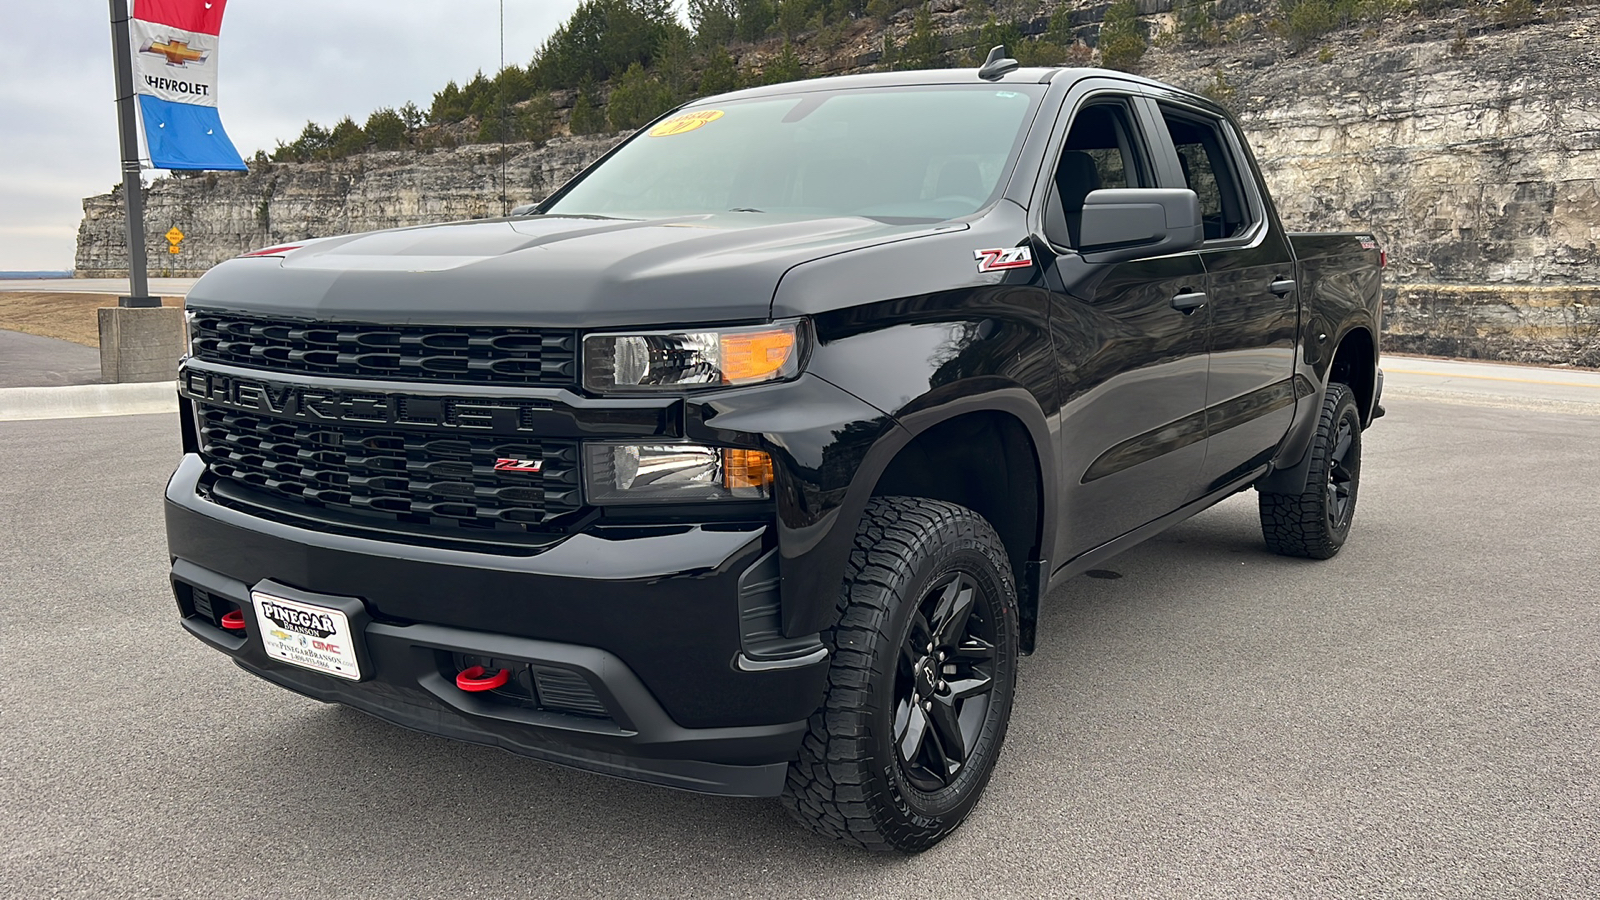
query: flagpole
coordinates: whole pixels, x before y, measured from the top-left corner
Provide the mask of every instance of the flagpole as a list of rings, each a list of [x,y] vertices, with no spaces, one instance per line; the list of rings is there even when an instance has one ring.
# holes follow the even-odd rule
[[[142,183],[135,113],[128,0],[110,0],[111,21],[124,194],[127,212],[127,231],[130,295],[119,297],[119,306],[133,308],[161,306],[161,299],[148,296],[147,269],[144,236]]]

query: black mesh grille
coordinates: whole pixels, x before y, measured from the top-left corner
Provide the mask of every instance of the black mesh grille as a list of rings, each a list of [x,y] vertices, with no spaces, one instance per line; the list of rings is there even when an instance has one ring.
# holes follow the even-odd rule
[[[576,335],[572,330],[481,327],[394,326],[303,321],[202,311],[196,311],[190,324],[191,350],[196,359],[281,372],[356,378],[493,384],[562,386],[576,384]]]
[[[575,672],[535,666],[533,672],[541,706],[592,716],[608,716],[609,712],[604,703],[598,698],[586,679]]]
[[[457,531],[461,529],[532,531],[580,506],[575,442],[474,435],[441,437],[398,430],[295,422],[200,405],[201,453],[213,476],[307,505],[370,518]],[[495,471],[498,459],[538,461],[539,471]]]

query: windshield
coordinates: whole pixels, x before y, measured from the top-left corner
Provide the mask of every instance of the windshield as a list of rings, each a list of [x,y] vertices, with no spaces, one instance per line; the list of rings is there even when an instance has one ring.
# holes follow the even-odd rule
[[[682,111],[638,135],[546,209],[547,214],[650,218],[734,211],[937,221],[969,214],[985,206],[998,191],[1021,142],[1043,86],[945,85],[820,92],[766,99],[714,102]]]

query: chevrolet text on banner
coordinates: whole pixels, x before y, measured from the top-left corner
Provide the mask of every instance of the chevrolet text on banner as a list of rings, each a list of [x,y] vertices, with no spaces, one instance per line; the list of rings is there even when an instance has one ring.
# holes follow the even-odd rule
[[[134,79],[151,164],[157,168],[186,170],[247,169],[223,128],[217,109],[217,66],[219,35],[226,0],[136,0],[129,25],[135,66]]]

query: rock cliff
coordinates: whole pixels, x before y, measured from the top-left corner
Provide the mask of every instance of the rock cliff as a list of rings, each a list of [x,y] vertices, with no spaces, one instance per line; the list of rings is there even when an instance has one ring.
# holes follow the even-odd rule
[[[1317,47],[1290,54],[1284,41],[1266,33],[1246,2],[1230,27],[1242,33],[1223,47],[1200,48],[1159,41],[1140,64],[1142,74],[1203,91],[1235,109],[1244,124],[1283,218],[1292,230],[1373,230],[1389,252],[1386,347],[1392,350],[1600,366],[1600,8],[1574,8],[1560,21],[1509,28],[1483,26],[1466,17],[1416,18],[1329,34]],[[499,214],[502,166],[498,147],[477,145],[428,153],[371,153],[339,162],[261,165],[246,174],[163,178],[146,194],[152,271],[196,272],[247,249],[299,238]],[[555,138],[543,146],[511,145],[506,160],[505,194],[511,204],[539,199],[616,142],[615,135]],[[126,268],[119,195],[87,198],[76,258],[80,275],[102,275]],[[813,46],[804,55],[817,71],[848,71],[872,65],[877,54],[859,52],[882,38],[860,33],[851,47],[830,55]],[[963,4],[944,0],[934,6],[952,59],[966,54]],[[1140,0],[1152,28],[1171,27],[1169,0]],[[172,257],[160,235],[175,225],[187,234],[181,253]],[[1092,43],[1101,6],[1085,7],[1079,34]],[[750,47],[741,63],[758,65],[770,48]],[[889,30],[902,34],[908,26],[904,16]]]
[[[157,179],[146,191],[147,252],[152,273],[199,274],[219,262],[250,250],[301,239],[420,224],[502,215],[502,175],[508,205],[540,199],[609,149],[622,135],[553,138],[542,146],[509,144],[503,169],[498,145],[473,145],[428,153],[408,151],[375,152],[331,162],[253,164],[249,173],[210,173]],[[126,272],[125,216],[120,187],[109,194],[87,198],[77,246],[76,271],[81,277]],[[163,235],[174,226],[185,234],[179,254],[171,254]]]

